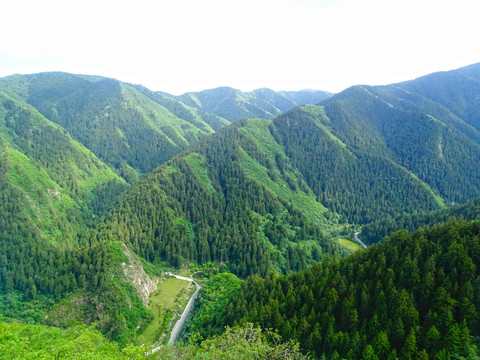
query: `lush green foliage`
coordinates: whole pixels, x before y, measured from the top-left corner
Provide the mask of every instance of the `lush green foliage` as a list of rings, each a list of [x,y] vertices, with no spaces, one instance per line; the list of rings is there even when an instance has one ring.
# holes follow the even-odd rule
[[[223,88],[176,97],[104,78],[55,73],[0,78],[0,312],[23,320],[67,327],[94,321],[107,337],[122,343],[133,341],[146,327],[151,317],[130,284],[125,282],[121,264],[126,261],[120,242],[129,246],[148,263],[178,266],[185,263],[210,264],[243,276],[304,270],[327,255],[344,251],[327,236],[364,224],[363,235],[373,239],[400,227],[414,228],[441,220],[452,214],[472,219],[479,215],[476,203],[448,212],[442,208],[477,197],[480,192],[479,65],[452,72],[436,74],[410,82],[382,87],[353,87],[316,105],[302,106],[272,120],[253,119],[241,121],[200,142],[205,136],[244,116],[273,117],[299,103],[317,102],[318,92],[276,93],[264,88],[249,93]],[[401,233],[387,242],[397,257],[382,245],[343,262],[334,261],[288,277],[270,274],[264,282],[256,278],[249,280],[234,308],[244,321],[256,321],[301,341],[304,348],[319,354],[356,358],[395,357],[430,357],[467,356],[473,351],[471,336],[478,336],[478,250],[470,235],[475,225],[452,223],[447,226],[410,235]],[[236,295],[238,280],[221,274],[206,286],[191,328],[201,336],[222,330],[221,308]],[[201,350],[197,346],[180,350],[195,357],[222,356],[208,345]],[[143,178],[116,202],[120,193],[162,162],[162,166]],[[388,305],[387,316],[380,312],[381,298],[382,290]],[[276,282],[268,293],[268,304],[262,303],[267,287]],[[319,303],[310,302],[310,286]],[[248,316],[243,313],[244,306],[253,306]],[[447,339],[441,345],[435,340],[439,335]],[[229,307],[229,320],[235,320]]]
[[[42,73],[16,78],[5,78],[0,87],[24,97],[26,101],[36,107],[44,116],[66,129],[70,135],[88,148],[106,163],[114,168],[116,172],[131,182],[135,181],[139,172],[143,174],[150,171],[204,136],[215,132],[212,128],[200,118],[194,123],[179,118],[158,103],[144,95],[133,87],[112,79],[79,76],[65,73]]]
[[[216,131],[220,130],[222,128],[231,124],[231,122],[219,116],[206,112],[201,109],[189,106],[178,100],[170,94],[159,92],[155,92],[141,86],[134,86],[140,91],[154,101],[161,105],[180,118],[186,120],[200,129],[208,132],[212,129]]]
[[[98,213],[112,202],[108,200],[99,205],[95,197],[106,198],[105,194],[113,196],[126,189],[126,183],[88,150],[72,139],[59,127],[47,120],[34,109],[16,97],[0,94],[0,133],[3,140],[0,146],[2,160],[5,164],[6,176],[4,180],[9,186],[13,186],[30,199],[30,218],[45,232],[50,230],[48,236],[54,239],[59,235],[67,239],[72,232],[67,226],[65,216],[72,222],[81,218],[87,220],[92,213]],[[24,208],[29,208],[27,200]]]
[[[476,350],[473,339],[479,336],[480,292],[480,222],[451,221],[447,224],[427,229],[422,229],[412,234],[405,231],[399,232],[384,242],[342,260],[333,260],[322,264],[314,265],[311,269],[287,276],[270,274],[264,280],[256,276],[249,278],[233,301],[228,304],[224,314],[226,323],[242,323],[251,321],[265,328],[275,328],[286,339],[298,340],[304,350],[313,352],[319,357],[324,356],[329,359],[396,359],[426,359],[475,358]]]
[[[22,325],[14,322],[10,323],[0,322],[0,358],[12,360],[15,359],[21,360],[74,359],[82,360],[133,359],[145,359],[145,357],[139,356],[130,357],[121,351],[116,343],[112,343],[108,341],[97,331],[91,328],[84,326],[77,326],[64,330],[56,328],[36,325]],[[140,353],[140,349],[136,349],[136,352]]]
[[[304,107],[293,110],[275,119],[272,131],[279,143],[285,146],[285,152],[318,197],[318,201],[331,210],[343,215],[349,222],[368,223],[389,216],[441,208],[446,203],[463,202],[479,195],[480,173],[477,165],[480,158],[480,145],[450,121],[454,115],[445,110],[440,114],[439,105],[423,108],[417,105],[415,113],[410,109],[406,110],[394,103],[392,98],[384,94],[385,88],[355,87],[325,101],[322,107]]]
[[[480,91],[480,67],[478,63],[455,70],[431,74],[417,79],[413,81],[409,81],[401,84],[402,94],[405,98],[404,103],[408,104],[414,98],[416,103],[419,99],[419,95],[424,98],[440,104],[448,109],[459,118],[464,120],[470,127],[460,123],[458,126],[463,128],[468,136],[478,140],[480,128],[480,105],[478,101],[478,94]],[[393,91],[394,86],[390,86],[390,91]],[[422,104],[425,104],[425,99]]]
[[[223,332],[224,329],[218,325],[223,324],[223,311],[228,303],[233,300],[240,289],[242,281],[234,275],[230,273],[220,273],[209,279],[199,292],[199,295],[195,303],[194,314],[192,318],[188,322],[184,333],[188,334],[188,338],[197,341],[205,339],[207,336],[218,335]]]
[[[100,238],[111,237],[132,243],[136,252],[151,262],[165,261],[177,265],[189,261],[204,263],[208,261],[227,262],[231,271],[243,276],[253,273],[265,274],[270,269],[283,271],[298,270],[321,258],[318,254],[336,248],[319,238],[318,231],[339,231],[337,212],[341,216],[339,224],[352,223],[361,224],[418,212],[439,209],[454,202],[464,202],[480,193],[480,173],[477,164],[480,157],[480,146],[473,136],[468,136],[469,125],[443,106],[418,95],[401,102],[399,90],[394,87],[354,87],[324,101],[321,106],[301,106],[271,121],[254,119],[239,122],[176,158],[147,178],[123,199],[120,205],[105,218]],[[193,103],[213,106],[216,92],[227,97],[236,92],[226,87],[214,91],[188,95]]]
[[[300,351],[296,342],[283,342],[280,336],[276,333],[268,330],[266,331],[255,327],[251,324],[247,324],[243,327],[226,328],[223,334],[212,339],[206,340],[199,345],[189,345],[171,346],[160,348],[158,352],[154,353],[154,358],[163,360],[172,359],[187,359],[244,360],[248,360],[253,359],[257,360],[266,359],[278,360],[282,359],[308,359]]]
[[[0,359],[37,360],[63,359],[76,360],[111,360],[172,359],[249,359],[279,359],[307,359],[299,350],[297,344],[290,342],[282,342],[280,337],[275,333],[268,331],[264,331],[249,324],[242,328],[227,328],[225,334],[197,345],[178,345],[164,346],[151,353],[149,349],[142,346],[136,346],[130,345],[120,349],[117,343],[108,341],[95,328],[82,325],[77,325],[65,330],[56,328],[36,325],[24,325],[13,322],[0,322]]]

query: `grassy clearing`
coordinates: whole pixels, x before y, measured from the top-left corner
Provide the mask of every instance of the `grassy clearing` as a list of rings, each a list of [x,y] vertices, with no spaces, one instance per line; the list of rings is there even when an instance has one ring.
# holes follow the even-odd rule
[[[343,238],[337,239],[340,246],[348,250],[348,251],[355,252],[362,249],[360,245],[358,244]]]
[[[330,124],[331,120],[328,117],[323,106],[303,105],[302,109],[312,115],[312,119],[316,125],[324,131],[330,139],[336,142],[341,146],[348,151],[346,144],[332,133],[330,129],[326,124]]]
[[[308,194],[298,189],[293,191],[290,187],[283,179],[279,173],[274,180],[270,177],[266,168],[250,157],[248,153],[241,148],[242,161],[241,164],[248,176],[252,178],[281,198],[290,202],[306,216],[310,221],[325,224],[326,220],[324,215],[327,209],[317,202],[313,193]]]
[[[44,169],[40,168],[35,164],[25,155],[11,148],[7,148],[6,151],[8,158],[10,164],[7,173],[10,183],[24,194],[29,204],[25,209],[28,216],[38,225],[43,229],[51,227],[55,217],[59,218],[66,216],[66,212],[75,206],[75,201],[67,195],[63,193],[62,189],[51,179]],[[54,239],[60,234],[46,232],[45,235]]]
[[[242,160],[241,164],[248,176],[254,179],[283,199],[289,201],[307,217],[310,221],[324,225],[327,228],[334,228],[336,221],[329,221],[324,217],[327,210],[323,205],[317,202],[314,194],[303,181],[300,173],[292,167],[287,165],[283,175],[276,165],[269,170],[264,166],[254,159],[243,149],[241,149]],[[276,142],[269,129],[271,122],[270,120],[256,119],[249,119],[244,126],[238,130],[243,133],[251,140],[255,143],[257,148],[272,164],[276,164],[276,157],[281,158],[287,163],[289,161],[282,146]],[[293,190],[287,180],[295,185]]]
[[[181,314],[195,288],[190,282],[171,277],[167,277],[159,282],[156,291],[150,295],[150,302],[149,309],[154,318],[137,340],[137,344],[153,345],[159,341],[164,342],[168,341],[169,337],[168,335],[178,318],[177,314]]]
[[[193,171],[197,179],[203,186],[208,192],[212,193],[216,192],[209,177],[207,168],[204,167],[206,160],[204,155],[197,153],[190,153],[184,157],[184,159]]]

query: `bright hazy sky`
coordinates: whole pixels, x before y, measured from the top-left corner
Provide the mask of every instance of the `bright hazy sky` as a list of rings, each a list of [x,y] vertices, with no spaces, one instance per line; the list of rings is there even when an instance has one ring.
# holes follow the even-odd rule
[[[479,37],[480,33],[480,2],[476,0],[196,0],[81,0],[6,0],[1,7],[0,35],[0,76],[47,71],[58,71],[105,76],[176,94],[221,86],[230,86],[246,91],[261,87],[267,87],[277,90],[319,89],[337,92],[356,84],[385,84],[407,80],[436,71],[450,70],[480,61]]]

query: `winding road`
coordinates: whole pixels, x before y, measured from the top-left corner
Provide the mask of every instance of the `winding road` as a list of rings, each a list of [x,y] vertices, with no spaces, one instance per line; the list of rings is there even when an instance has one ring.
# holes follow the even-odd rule
[[[175,342],[188,316],[192,310],[195,301],[198,295],[198,293],[201,288],[201,286],[193,279],[174,274],[170,272],[166,272],[167,275],[174,277],[178,279],[192,282],[196,287],[196,291],[194,292],[187,305],[178,321],[175,324],[173,329],[172,329],[170,338],[168,343],[172,343]],[[151,350],[150,352],[146,353],[147,356],[152,354],[159,350],[162,345],[159,345]]]
[[[367,245],[365,244],[359,239],[358,234],[360,234],[360,232],[355,232],[354,235],[354,237],[358,244],[359,243],[362,247],[362,248],[366,249],[367,247]]]
[[[186,320],[193,308],[194,303],[198,295],[198,293],[201,288],[201,286],[196,283],[193,279],[173,274],[174,273],[167,272],[167,274],[181,280],[190,281],[196,286],[196,290],[190,299],[181,316],[175,325],[171,332],[171,337],[170,335],[169,343],[175,342]]]

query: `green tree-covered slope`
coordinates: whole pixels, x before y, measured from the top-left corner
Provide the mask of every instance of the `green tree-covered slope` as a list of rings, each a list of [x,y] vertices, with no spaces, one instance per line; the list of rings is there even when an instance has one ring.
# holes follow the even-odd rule
[[[415,112],[402,110],[383,99],[364,87],[355,87],[327,100],[320,106],[306,106],[297,108],[275,119],[272,131],[280,144],[284,145],[286,154],[301,173],[322,204],[331,210],[345,216],[350,223],[368,223],[389,215],[441,208],[446,204],[466,202],[480,194],[480,170],[477,165],[480,158],[480,144],[442,119],[433,117],[423,107],[417,107]]]
[[[121,341],[134,338],[138,326],[148,320],[148,315],[132,286],[124,281],[120,265],[121,261],[125,261],[109,243],[87,243],[79,240],[95,217],[104,212],[117,196],[128,187],[126,182],[81,144],[71,138],[65,130],[50,121],[19,97],[0,91],[0,293],[1,313],[27,321],[48,322],[58,326],[79,322],[98,322],[101,330],[111,338]],[[62,316],[60,308],[69,308]],[[115,308],[104,304],[115,303]]]
[[[214,129],[197,114],[193,114],[187,110],[178,114],[189,116],[187,120],[178,117],[166,108],[133,87],[113,79],[75,75],[64,73],[42,73],[30,75],[15,75],[1,79],[0,88],[22,97],[30,104],[37,108],[45,117],[66,129],[72,137],[84,145],[131,183],[140,174],[149,172],[159,165],[207,135],[213,133]],[[221,126],[221,119],[218,124],[212,121],[215,126]]]
[[[190,102],[105,78],[52,73],[0,78],[0,289],[2,312],[59,326],[95,321],[109,338],[124,342],[134,339],[150,319],[133,287],[125,281],[121,264],[126,262],[123,243],[147,262],[177,266],[187,263],[214,262],[242,277],[303,270],[332,253],[343,254],[330,236],[359,225],[445,208],[480,196],[480,134],[476,126],[476,83],[479,76],[475,66],[452,73],[433,75],[410,82],[381,87],[355,86],[316,105],[302,105],[272,119],[244,119],[222,129],[228,122],[222,115],[207,114],[206,103],[215,108],[216,96],[192,97]],[[271,117],[295,98],[289,93],[280,98],[266,89],[238,95],[235,90],[223,88],[215,90],[228,102],[233,113],[250,109],[247,116],[262,108],[258,116]],[[416,332],[410,337],[425,348],[423,335]],[[452,102],[443,89],[452,80]],[[128,186],[126,180],[137,183],[114,202]],[[38,303],[48,304],[38,311],[29,311]],[[147,173],[159,164],[163,164],[137,182],[138,175]],[[378,351],[374,344],[361,352]],[[455,331],[465,331],[461,320]],[[449,332],[436,326],[442,336]],[[397,355],[405,350],[396,344]]]
[[[75,226],[75,220],[88,219],[94,214],[101,212],[110,202],[108,198],[127,188],[125,181],[117,175],[91,152],[68,135],[65,130],[48,120],[35,109],[17,97],[0,92],[0,153],[3,169],[4,192],[10,189],[24,199],[21,203],[22,211],[28,215],[33,225],[38,227],[46,236],[54,240],[58,237],[68,238],[70,232],[67,227]]]
[[[409,82],[383,86],[355,86],[325,100],[317,106],[306,106],[297,108],[274,119],[274,134],[279,143],[284,145],[287,155],[304,176],[305,180],[326,207],[346,217],[349,222],[366,223],[398,214],[437,209],[444,206],[471,200],[480,194],[480,170],[478,166],[480,158],[480,133],[475,126],[474,110],[478,103],[480,75],[479,64],[449,72],[433,74]]]
[[[480,145],[475,138],[475,129],[444,106],[417,94],[414,101],[396,97],[397,87],[355,86],[325,100],[319,105],[306,105],[295,108],[271,120],[251,119],[241,121],[223,130],[159,168],[128,194],[103,222],[102,234],[132,244],[136,252],[149,261],[166,261],[177,265],[192,260],[201,263],[208,261],[227,262],[233,272],[242,275],[257,272],[263,274],[270,269],[298,270],[316,258],[319,251],[330,248],[319,236],[319,232],[330,233],[341,224],[365,224],[402,215],[436,210],[472,199],[480,194]],[[430,87],[443,86],[433,77]],[[297,252],[302,248],[306,255]]]
[[[383,237],[396,231],[402,229],[413,231],[423,226],[430,226],[447,221],[453,217],[460,219],[473,220],[480,220],[480,197],[463,204],[428,212],[424,212],[413,214],[403,214],[393,218],[389,216],[377,221],[367,224],[362,228],[361,237],[364,243],[369,244],[379,242]]]
[[[304,268],[314,260],[320,260],[323,252],[332,252],[336,247],[322,234],[336,224],[336,216],[328,211],[319,203],[296,169],[291,166],[288,159],[269,131],[270,120],[251,119],[222,130],[202,143],[174,158],[143,179],[123,197],[115,207],[103,218],[98,226],[100,238],[120,240],[130,244],[137,253],[148,261],[155,262],[166,261],[177,266],[187,261],[226,263],[232,271],[243,276],[255,273],[265,274],[269,270],[289,271]]]
[[[480,222],[451,222],[428,229],[422,229],[414,233],[398,232],[382,243],[339,261],[335,260],[314,266],[309,270],[285,276],[271,274],[264,279],[255,276],[248,279],[234,298],[226,307],[224,314],[225,324],[240,324],[250,321],[263,327],[277,329],[285,339],[299,340],[302,350],[313,353],[320,359],[478,359],[478,347],[480,300],[479,244]]]
[[[205,111],[196,107],[189,106],[178,100],[172,95],[158,91],[152,91],[142,86],[136,85],[135,87],[140,91],[151,99],[170,111],[178,117],[187,121],[205,131],[210,131],[209,127],[216,131],[232,123],[231,122],[221,117]]]
[[[413,81],[410,81],[399,84],[397,88],[403,90],[402,95],[410,93],[418,94],[424,98],[428,99],[442,105],[447,108],[454,114],[472,126],[478,131],[480,131],[480,100],[478,97],[480,90],[480,64],[474,64],[455,70],[436,73],[424,76]]]
[[[109,341],[93,327],[78,325],[65,330],[56,328],[36,325],[25,325],[13,322],[0,322],[0,358],[12,360],[43,360],[58,359],[81,360],[162,360],[191,359],[260,360],[264,359],[279,360],[299,360],[308,359],[298,350],[298,344],[283,341],[276,333],[256,328],[250,324],[241,328],[228,328],[226,333],[197,345],[191,344],[186,344],[159,347],[154,351],[146,347],[129,345],[121,348],[117,343]]]

